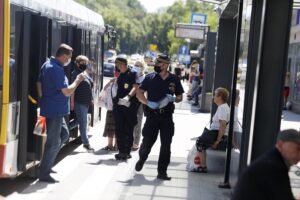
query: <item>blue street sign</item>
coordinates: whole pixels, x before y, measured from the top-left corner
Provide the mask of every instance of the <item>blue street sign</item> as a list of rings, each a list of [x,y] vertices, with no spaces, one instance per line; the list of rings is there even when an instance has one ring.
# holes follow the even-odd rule
[[[179,53],[179,54],[184,55],[188,55],[189,54],[189,50],[188,46],[182,45],[184,46],[180,46]]]
[[[191,23],[194,24],[204,24],[202,25],[206,24],[207,19],[207,15],[206,14],[196,13],[192,13],[191,18]]]

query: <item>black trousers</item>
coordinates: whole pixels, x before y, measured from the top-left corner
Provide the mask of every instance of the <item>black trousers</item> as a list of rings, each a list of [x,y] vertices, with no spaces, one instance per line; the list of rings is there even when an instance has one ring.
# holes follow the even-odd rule
[[[135,110],[135,109],[128,108],[124,106],[123,106],[118,105],[114,106],[113,111],[115,122],[115,134],[118,147],[120,153],[124,153],[128,154],[131,152],[131,148],[133,143],[133,134],[134,126],[136,125],[137,121],[137,114]]]
[[[154,145],[158,136],[158,132],[160,131],[160,136],[161,144],[159,157],[158,164],[158,173],[162,174],[166,174],[167,168],[170,162],[172,138],[174,134],[174,124],[173,120],[172,113],[155,114],[156,113],[147,113],[146,120],[142,132],[143,138],[141,146],[139,152],[140,160],[146,161],[153,145]]]

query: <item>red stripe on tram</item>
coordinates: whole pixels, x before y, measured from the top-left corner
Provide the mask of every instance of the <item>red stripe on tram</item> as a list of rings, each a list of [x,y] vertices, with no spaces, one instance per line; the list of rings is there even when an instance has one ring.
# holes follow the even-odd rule
[[[4,159],[5,153],[5,149],[6,145],[4,144],[5,145],[0,145],[0,177],[3,176],[4,170],[4,163],[5,157]]]

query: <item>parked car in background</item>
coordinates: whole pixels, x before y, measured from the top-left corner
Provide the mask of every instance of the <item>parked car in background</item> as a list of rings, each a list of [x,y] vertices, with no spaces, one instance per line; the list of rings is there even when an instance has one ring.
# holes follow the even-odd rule
[[[103,72],[103,76],[108,77],[114,77],[115,64],[113,63],[104,63]]]
[[[118,53],[117,57],[120,58],[128,59],[127,55],[123,53],[119,54]]]
[[[115,50],[107,50],[109,51],[105,51],[104,54],[104,61],[107,62],[108,60],[109,59],[113,57],[116,57],[117,54]]]
[[[135,63],[137,61],[141,61],[139,62],[143,61],[143,56],[139,54],[132,54],[129,59],[129,60],[131,63]]]
[[[115,61],[115,60],[117,56],[113,56],[113,57],[108,58],[106,62],[111,63],[113,63],[114,65]]]

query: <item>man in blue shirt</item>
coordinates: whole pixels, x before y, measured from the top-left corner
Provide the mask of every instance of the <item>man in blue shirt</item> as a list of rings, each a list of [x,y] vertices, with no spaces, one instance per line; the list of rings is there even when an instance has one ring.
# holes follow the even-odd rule
[[[68,85],[68,80],[64,72],[64,66],[66,66],[70,63],[73,49],[69,46],[65,44],[61,44],[56,52],[55,58],[52,57],[42,65],[39,77],[39,81],[37,84],[38,92],[40,99],[40,115],[46,117],[47,138],[42,159],[40,166],[40,170],[39,181],[43,181],[53,183],[58,182],[49,174],[53,171],[51,169],[62,144],[68,139],[69,133],[68,128],[65,121],[64,116],[69,114],[69,98],[76,88],[85,77],[83,74],[79,74],[71,85]]]
[[[137,91],[137,97],[143,104],[147,105],[144,111],[147,118],[142,131],[143,139],[139,152],[139,161],[137,162],[135,167],[136,171],[140,171],[142,168],[144,163],[147,159],[152,147],[157,139],[158,133],[160,131],[161,146],[158,164],[158,172],[157,179],[170,180],[172,178],[167,176],[167,168],[170,162],[171,151],[170,151],[172,139],[174,132],[173,112],[175,107],[174,102],[182,102],[182,94],[184,91],[179,78],[173,74],[169,73],[168,69],[170,62],[170,58],[166,55],[162,55],[157,56],[154,68],[155,72],[147,75]],[[147,99],[144,93],[147,92]]]

